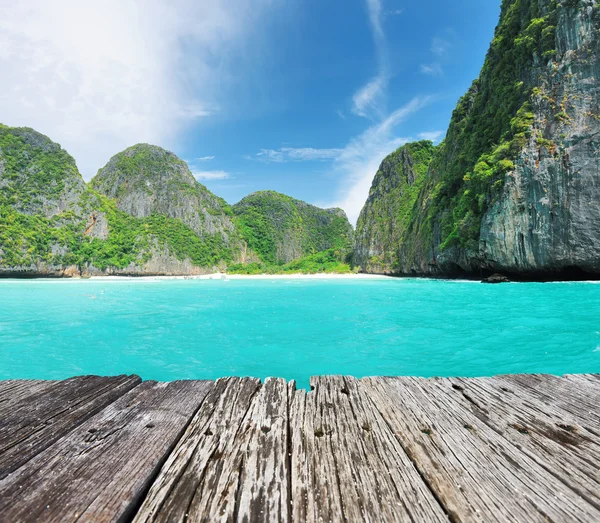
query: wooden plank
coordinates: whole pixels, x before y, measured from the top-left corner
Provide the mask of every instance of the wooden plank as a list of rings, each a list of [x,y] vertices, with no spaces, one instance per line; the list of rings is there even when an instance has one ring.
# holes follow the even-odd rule
[[[21,400],[2,413],[0,420],[0,479],[18,468],[84,421],[92,416],[140,383],[141,379],[136,376],[121,376],[113,377],[83,376],[54,383],[47,387],[42,386],[34,393],[21,395]]]
[[[166,521],[171,522],[188,520],[221,521],[231,521],[236,519],[236,501],[243,463],[237,445],[242,435],[248,431],[247,414],[261,385],[259,380],[248,378],[228,378],[218,380],[176,447],[165,463],[136,516],[134,521]]]
[[[503,375],[494,377],[509,391],[520,390],[527,392],[541,401],[561,409],[580,420],[581,425],[585,425],[586,430],[600,437],[600,412],[598,398],[598,394],[592,386],[581,382],[574,388],[572,381],[552,375],[521,375]]]
[[[448,394],[442,394],[425,379],[411,378],[366,378],[360,381],[360,388],[368,394],[388,422],[410,457],[453,519],[480,521],[600,521],[600,512],[545,469],[485,424]]]
[[[291,482],[293,510],[293,521],[448,521],[446,514],[420,476],[384,420],[366,396],[359,390],[355,379],[338,376],[311,378],[312,391],[307,394],[301,391],[292,403],[291,418],[292,445]]]
[[[245,421],[245,432],[238,435],[239,444],[238,455],[241,459],[239,484],[237,488],[239,493],[237,505],[233,514],[238,521],[289,521],[291,511],[289,495],[290,473],[289,468],[290,462],[288,454],[288,387],[284,379],[268,378],[255,398]],[[199,518],[203,514],[201,510],[195,512]],[[208,498],[210,493],[206,492],[200,496]]]
[[[499,381],[492,378],[478,378],[476,379],[437,379],[428,381],[432,393],[452,396],[466,409],[471,411],[480,421],[496,431],[570,488],[586,499],[590,503],[600,510],[600,439],[588,433],[578,424],[578,420],[561,409],[545,404],[523,391],[507,392]],[[475,426],[470,430],[478,430]]]
[[[37,380],[8,380],[4,381],[0,381],[0,418],[13,407],[12,406],[29,397],[34,396],[47,389],[55,385],[57,381]]]
[[[179,382],[166,383],[144,382],[88,420],[12,474],[0,482],[0,513],[4,521],[48,521],[65,522],[78,520],[101,522],[123,520],[130,518],[162,464],[207,394],[213,386],[212,382]]]
[[[587,387],[591,387],[596,390],[600,390],[600,375],[594,374],[571,374],[562,376],[562,378],[574,383],[575,384],[583,384]]]

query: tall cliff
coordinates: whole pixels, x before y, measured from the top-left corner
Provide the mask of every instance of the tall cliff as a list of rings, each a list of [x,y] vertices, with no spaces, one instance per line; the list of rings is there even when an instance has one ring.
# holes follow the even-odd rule
[[[251,194],[233,206],[240,233],[250,249],[257,253],[262,262],[270,264],[284,264],[311,254],[331,249],[336,250],[342,258],[350,254],[353,240],[353,230],[344,212],[340,209],[322,209],[273,191],[263,191]]]
[[[137,144],[112,157],[106,166],[99,170],[90,183],[91,188],[106,196],[115,200],[118,208],[137,218],[144,218],[154,215],[160,215],[181,220],[200,236],[219,234],[223,236],[226,242],[235,230],[232,220],[232,211],[225,201],[211,193],[206,187],[195,180],[186,163],[171,152],[156,146],[145,144]]]
[[[600,273],[600,8],[597,0],[570,0],[558,3],[553,0],[503,0],[500,20],[480,75],[454,111],[446,137],[434,155],[404,232],[382,250],[399,252],[395,272],[441,275],[498,271],[530,277],[571,276]],[[370,248],[361,241],[356,250],[364,252]],[[371,270],[363,258],[360,264],[364,270]]]
[[[74,159],[58,145],[45,136],[30,128],[13,128],[0,124],[0,202],[11,206],[20,213],[30,215],[39,214],[49,218],[66,210],[78,201],[85,189],[85,184],[78,171]]]
[[[122,155],[131,160],[127,171],[119,170],[119,154],[101,171],[90,187],[86,186],[73,160],[58,144],[32,130],[0,126],[0,274],[16,275],[49,276],[108,274],[196,274],[214,271],[240,259],[242,246],[232,221],[232,212],[226,204],[194,180],[185,164],[170,153],[152,146],[135,146]]]
[[[384,273],[395,273],[400,267],[399,253],[409,225],[414,205],[425,180],[435,148],[431,141],[421,141],[404,145],[383,160],[373,181],[368,198],[358,218],[355,237],[354,263],[369,272]]]
[[[352,228],[341,210],[323,210],[275,193],[264,193],[250,196],[236,206],[236,216],[227,204],[194,179],[185,163],[173,154],[158,147],[144,144],[134,146],[114,156],[87,186],[83,180],[72,157],[48,138],[30,129],[12,128],[0,125],[0,276],[168,275],[197,274],[229,269],[236,272],[284,271],[289,272],[349,271],[350,267],[342,260],[349,252],[352,242]],[[283,263],[301,258],[295,265]]]

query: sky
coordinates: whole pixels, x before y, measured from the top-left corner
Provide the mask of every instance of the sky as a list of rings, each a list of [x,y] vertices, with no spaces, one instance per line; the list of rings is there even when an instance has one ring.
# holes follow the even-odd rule
[[[373,178],[383,158],[407,141],[443,138],[455,103],[478,75],[500,14],[500,0],[239,0],[19,0],[0,0],[0,123],[34,128],[62,145],[76,160],[83,177],[88,181],[114,154],[136,143],[150,143],[167,148],[186,160],[197,180],[232,204],[256,190],[275,190],[322,207],[342,207],[354,223],[366,199]]]

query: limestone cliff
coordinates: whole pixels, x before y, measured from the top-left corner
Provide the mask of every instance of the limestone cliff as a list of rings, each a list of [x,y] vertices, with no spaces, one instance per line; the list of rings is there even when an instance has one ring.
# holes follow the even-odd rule
[[[211,193],[206,187],[195,180],[186,163],[170,152],[156,146],[145,144],[137,144],[112,157],[106,166],[99,170],[90,183],[91,188],[110,198],[115,200],[118,208],[137,218],[145,218],[156,214],[181,220],[200,236],[221,234],[226,242],[235,230],[231,217],[233,213],[225,201]]]
[[[373,181],[368,198],[358,218],[355,239],[354,263],[369,272],[382,273],[393,273],[398,271],[400,264],[399,251],[402,247],[402,241],[407,231],[414,205],[426,176],[435,148],[431,141],[422,141],[404,145],[383,160]]]
[[[251,194],[233,206],[240,233],[251,249],[258,254],[262,262],[273,264],[284,264],[311,254],[331,249],[336,250],[342,258],[350,254],[352,248],[353,230],[344,212],[340,209],[322,209],[307,203],[273,191],[262,191]]]
[[[17,129],[0,126],[0,275],[65,276],[100,274],[140,275],[145,274],[199,274],[225,268],[227,263],[240,261],[242,245],[231,218],[232,212],[224,202],[194,180],[186,166],[172,154],[152,146],[141,146],[130,149],[143,154],[135,157],[126,173],[114,167],[115,159],[102,171],[103,177],[97,177],[93,185],[98,191],[86,186],[72,158],[48,138],[30,129]],[[166,167],[162,172],[156,170],[160,161]]]
[[[21,213],[29,215],[40,214],[49,218],[72,207],[77,203],[85,189],[85,184],[78,171],[74,159],[58,145],[45,136],[30,128],[15,128],[0,124],[0,197],[4,203],[9,204]]]
[[[297,267],[285,266],[286,271],[349,271],[349,266],[338,261],[351,247],[352,230],[344,213],[338,209],[323,210],[281,195],[266,198],[276,207],[268,205],[261,209],[268,211],[256,222],[257,197],[250,197],[237,207],[239,213],[235,217],[230,207],[193,178],[186,164],[173,154],[158,147],[143,144],[132,147],[112,158],[87,187],[71,156],[48,138],[30,129],[18,129],[0,126],[0,276],[46,276],[67,277],[97,275],[191,275],[231,269],[237,272],[269,270],[275,272],[281,268],[274,261],[295,259],[306,254],[313,255]],[[253,249],[275,245],[272,260],[269,251],[260,250],[264,259]],[[264,231],[262,218],[270,225]],[[258,235],[260,231],[269,233],[266,237]]]
[[[526,277],[575,277],[600,274],[600,8],[597,0],[503,0],[500,20],[480,75],[454,111],[446,137],[434,155],[404,232],[383,250],[398,252],[395,273],[450,275],[501,271]],[[370,248],[361,243],[356,249],[362,253]],[[371,270],[362,258],[362,269]]]

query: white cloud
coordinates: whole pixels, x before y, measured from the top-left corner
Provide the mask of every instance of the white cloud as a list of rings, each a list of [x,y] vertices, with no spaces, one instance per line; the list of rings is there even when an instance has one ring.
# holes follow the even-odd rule
[[[365,0],[367,8],[369,19],[377,54],[378,71],[375,77],[371,79],[368,83],[356,91],[353,97],[353,106],[352,111],[356,114],[363,117],[382,117],[385,98],[385,91],[389,82],[389,70],[386,40],[382,25],[382,10],[380,0]]]
[[[267,163],[282,163],[292,161],[318,161],[331,160],[337,158],[343,151],[342,149],[328,148],[319,149],[313,148],[297,148],[283,147],[277,150],[271,149],[262,149],[256,154],[256,158]]]
[[[445,135],[445,131],[439,130],[435,130],[437,131],[433,131],[423,132],[418,135],[419,139],[424,140],[429,140],[435,143],[439,142],[441,138]]]
[[[443,69],[439,63],[434,63],[430,64],[421,64],[420,68],[420,72],[432,76],[443,76]]]
[[[353,96],[353,104],[354,102],[353,112],[360,116],[367,117],[373,112],[380,113],[380,108],[381,100],[383,96],[385,87],[387,86],[387,78],[381,75],[376,77],[356,92]]]
[[[432,41],[431,48],[432,53],[438,56],[442,56],[446,54],[449,49],[451,45],[449,41],[443,39],[438,37],[434,37]]]
[[[0,121],[6,124],[33,127],[62,144],[76,159],[83,174],[88,178],[115,153],[136,142],[147,142],[173,148],[179,135],[187,126],[220,110],[224,82],[235,81],[229,71],[236,56],[248,52],[248,45],[259,31],[254,28],[264,17],[266,9],[281,0],[178,0],[170,1],[105,0],[101,2],[74,0],[22,0],[18,2],[0,2]]]
[[[389,10],[388,12],[388,16],[389,15],[395,16],[403,14],[405,10],[404,8],[400,8],[398,9]]]
[[[215,159],[215,156],[203,156],[205,157],[201,157],[195,158],[195,161],[209,161]]]
[[[395,130],[401,122],[433,101],[432,97],[417,97],[392,113],[386,118],[377,124],[370,127],[361,134],[350,141],[335,160],[334,169],[341,179],[337,200],[325,203],[325,207],[340,207],[345,210],[351,223],[355,223],[367,197],[373,179],[383,158],[402,145],[408,142],[410,138],[396,136]]]
[[[451,42],[445,39],[438,37],[434,37],[431,44],[431,53],[437,57],[435,62],[428,64],[420,64],[420,72],[432,76],[442,77],[444,73],[442,66],[440,62],[447,53],[451,46]],[[452,35],[453,31],[451,30],[446,31]]]
[[[232,178],[228,172],[221,170],[214,170],[212,171],[192,171],[193,176],[198,180],[220,180]]]
[[[330,202],[314,202],[322,207],[338,207],[343,208],[351,222],[355,223],[368,195],[371,184],[381,162],[387,155],[402,145],[413,140],[409,137],[398,137],[395,132],[398,126],[407,118],[432,102],[435,97],[416,97],[404,106],[396,110],[376,124],[371,126],[359,135],[351,139],[344,148],[297,148],[283,147],[279,149],[262,149],[254,156],[245,156],[248,160],[257,159],[270,163],[278,163],[299,161],[332,160],[332,172],[340,181],[337,198]],[[420,133],[418,138],[435,140],[443,134],[440,130]]]

